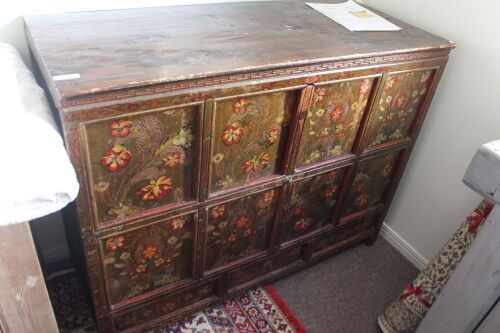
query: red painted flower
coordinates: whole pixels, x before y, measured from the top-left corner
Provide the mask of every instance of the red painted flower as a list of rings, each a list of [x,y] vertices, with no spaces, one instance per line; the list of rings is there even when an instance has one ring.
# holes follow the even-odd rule
[[[125,237],[123,236],[119,236],[110,238],[106,241],[106,245],[107,249],[111,251],[115,251],[121,249],[125,246]]]
[[[119,119],[119,120],[111,122],[110,126],[111,130],[111,135],[117,137],[124,137],[128,136],[130,132],[130,128],[132,124],[132,122],[126,119]]]
[[[298,216],[302,215],[303,211],[303,207],[299,206],[297,208],[296,206],[293,210],[293,214],[296,216]]]
[[[430,73],[431,72],[427,71],[423,73],[420,78],[420,83],[424,83],[427,82],[430,77]]]
[[[242,229],[246,227],[247,226],[249,222],[249,218],[246,216],[240,216],[235,223],[235,227],[238,229]]]
[[[142,258],[146,260],[149,260],[154,258],[157,254],[158,250],[158,246],[154,245],[149,245],[143,250],[142,254]]]
[[[121,145],[116,145],[106,152],[102,158],[101,163],[102,166],[107,167],[108,171],[113,172],[125,167],[126,167],[132,157],[130,151],[127,150],[127,148]]]
[[[231,234],[228,238],[228,242],[233,242],[237,240],[237,236],[235,234]]]
[[[150,180],[149,184],[139,189],[136,193],[141,199],[143,201],[157,201],[163,198],[171,191],[172,187],[172,179],[162,176],[156,180]]]
[[[401,109],[404,107],[408,98],[406,94],[401,94],[400,96],[396,98],[395,103],[396,108]]]
[[[278,140],[280,132],[279,130],[275,129],[274,129],[270,131],[269,132],[266,136],[266,142],[270,145],[274,143]]]
[[[395,153],[391,153],[385,156],[384,159],[388,162],[393,161],[396,157],[398,153],[397,152]]]
[[[211,217],[216,219],[217,218],[224,216],[225,213],[227,209],[227,206],[223,204],[221,205],[219,205],[213,208],[210,213]]]
[[[226,128],[223,132],[221,136],[221,140],[224,144],[229,146],[230,145],[238,143],[241,139],[244,133],[244,130],[239,123],[235,122],[230,126]]]
[[[329,182],[331,182],[337,179],[338,175],[338,170],[334,170],[330,172],[329,172],[327,176],[327,179],[325,179]]]
[[[267,153],[261,153],[258,155],[254,155],[254,157],[250,160],[245,161],[242,165],[242,169],[245,173],[249,173],[258,171],[263,169],[268,166],[269,158],[269,154]]]
[[[172,230],[175,230],[182,229],[186,223],[186,220],[182,218],[179,218],[169,221],[169,225]]]
[[[236,113],[243,113],[248,111],[248,107],[250,103],[251,102],[247,99],[244,98],[236,100],[233,104],[233,112]]]
[[[342,106],[338,105],[333,109],[333,110],[330,115],[330,118],[332,122],[336,122],[341,121],[344,110]]]
[[[310,219],[306,219],[302,218],[301,219],[297,221],[294,225],[294,230],[298,232],[302,232],[306,230],[310,225]]]
[[[392,76],[389,76],[386,81],[384,89],[386,91],[392,89],[397,81],[396,77]]]
[[[321,101],[327,96],[328,90],[326,88],[321,88],[316,91],[314,99],[316,103],[317,102]]]
[[[362,81],[360,85],[360,93],[361,95],[365,95],[370,89],[371,85],[371,81],[367,79],[366,79]]]
[[[163,160],[165,168],[166,167],[172,168],[179,164],[181,161],[181,154],[178,152],[170,152],[169,154],[168,152]]]

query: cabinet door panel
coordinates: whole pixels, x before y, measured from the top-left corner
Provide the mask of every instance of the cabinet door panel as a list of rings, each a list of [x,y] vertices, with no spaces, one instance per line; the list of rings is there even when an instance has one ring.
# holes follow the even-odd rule
[[[321,228],[331,222],[333,208],[334,208],[345,170],[343,169],[336,169],[310,177],[296,181],[292,184],[292,188],[290,200],[283,223],[282,243],[299,237]]]
[[[205,253],[205,270],[209,270],[266,249],[272,225],[274,221],[277,207],[278,198],[280,190],[275,188],[267,190],[230,201],[211,206],[207,208],[208,218],[207,233]]]
[[[100,240],[100,245],[104,276],[108,297],[112,305],[117,303],[145,293],[191,276],[193,265],[193,250],[195,230],[195,221],[194,214],[188,214],[159,222],[137,229],[113,235]]]
[[[346,201],[344,216],[367,208],[381,201],[384,193],[392,177],[396,165],[399,159],[400,152],[394,152],[386,155],[372,158],[365,160],[360,163]]]
[[[316,88],[313,96],[313,100],[305,121],[297,157],[296,167],[299,168],[314,163],[337,157],[350,152],[358,131],[361,119],[364,113],[373,84],[373,79],[357,79],[348,81],[342,81],[327,85],[323,85]]]
[[[138,325],[143,324],[174,312],[195,303],[215,297],[215,291],[216,285],[215,281],[211,281],[200,286],[183,291],[174,295],[168,294],[144,305],[138,306],[131,310],[123,313],[113,318],[113,323],[116,331],[122,331],[128,329],[132,329]]]
[[[384,143],[406,137],[413,123],[420,108],[420,105],[426,95],[436,71],[430,69],[428,70],[421,70],[399,73],[392,73],[388,74],[382,91],[374,105],[371,116],[366,147],[372,147]]]
[[[195,183],[197,178],[198,164],[196,134],[199,124],[201,105],[172,109],[163,109],[135,115],[131,115],[88,123],[83,126],[86,141],[85,150],[87,156],[95,219],[100,223],[120,221],[159,207],[166,207],[196,199]]]
[[[300,90],[289,90],[248,96],[238,96],[221,100],[215,100],[213,114],[213,129],[211,153],[210,184],[211,192],[222,190],[236,186],[243,185],[263,177],[281,173],[281,163],[285,147],[287,143],[289,126],[292,116],[296,111]]]

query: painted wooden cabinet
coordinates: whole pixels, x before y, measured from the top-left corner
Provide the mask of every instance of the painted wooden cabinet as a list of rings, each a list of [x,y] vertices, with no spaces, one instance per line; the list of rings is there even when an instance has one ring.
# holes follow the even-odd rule
[[[82,186],[73,211],[68,208],[66,222],[74,255],[85,267],[99,328],[103,332],[139,332],[192,312],[245,289],[271,281],[360,242],[373,242],[380,228],[448,58],[453,44],[398,21],[403,28],[400,32],[351,33],[301,3],[292,1],[186,6],[26,17],[26,29],[33,58],[51,98],[63,131],[68,151]]]

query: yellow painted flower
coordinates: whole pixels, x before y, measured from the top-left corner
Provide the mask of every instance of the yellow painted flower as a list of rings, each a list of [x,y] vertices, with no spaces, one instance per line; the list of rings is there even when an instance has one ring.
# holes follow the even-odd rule
[[[213,163],[218,164],[223,160],[224,156],[222,153],[219,153],[215,154],[212,158]]]
[[[324,115],[325,111],[324,109],[318,109],[316,112],[316,116],[318,117],[322,117]]]
[[[107,182],[101,181],[94,185],[95,192],[96,191],[102,193],[106,191],[109,187],[111,185]]]

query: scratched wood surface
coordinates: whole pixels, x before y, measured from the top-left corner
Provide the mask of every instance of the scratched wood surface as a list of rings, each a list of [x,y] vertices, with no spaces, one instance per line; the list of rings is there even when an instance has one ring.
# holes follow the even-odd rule
[[[61,97],[66,97],[135,86],[222,74],[237,73],[251,70],[343,59],[352,59],[375,54],[392,54],[439,48],[451,48],[454,44],[394,19],[390,20],[404,29],[397,32],[351,32],[298,1],[272,1],[165,7],[29,16],[25,17],[27,33],[32,36],[32,50],[41,60],[48,76],[79,74],[79,79],[50,82]]]
[[[41,270],[28,222],[0,227],[0,250],[2,254],[2,260],[0,260],[0,333],[54,333],[59,331],[56,322]]]

